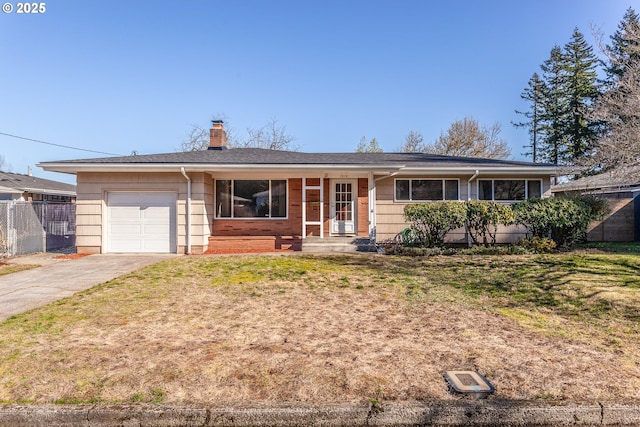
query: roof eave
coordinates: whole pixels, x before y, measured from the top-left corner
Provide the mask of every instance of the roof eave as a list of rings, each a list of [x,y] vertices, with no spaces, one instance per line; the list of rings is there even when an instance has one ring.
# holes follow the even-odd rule
[[[415,174],[427,172],[437,174],[448,174],[457,173],[474,174],[478,172],[480,177],[487,174],[494,175],[509,175],[514,173],[532,175],[555,175],[557,171],[556,167],[536,166],[528,166],[524,165],[518,166],[514,165],[504,166],[497,166],[466,166],[444,167],[406,167],[401,170],[399,174]]]
[[[176,164],[118,164],[70,163],[41,163],[37,165],[46,171],[75,174],[81,172],[167,172],[180,171],[181,167],[188,171],[219,172],[238,171],[242,170],[263,171],[310,170],[321,170],[360,171],[358,172],[369,171],[392,172],[402,168],[405,165],[395,165],[381,166],[350,164],[343,165],[337,164],[196,164],[192,163]]]
[[[77,192],[73,191],[61,190],[48,189],[38,188],[24,188],[23,191],[28,193],[43,194],[49,195],[72,196],[76,197],[77,193]]]
[[[225,172],[247,170],[258,172],[265,171],[270,172],[292,170],[298,171],[303,170],[332,171],[350,171],[382,173],[389,173],[396,172],[401,174],[422,173],[428,172],[436,174],[467,173],[474,174],[477,170],[482,174],[506,175],[516,172],[520,174],[525,173],[533,175],[553,175],[557,173],[557,168],[546,166],[508,165],[477,166],[473,165],[461,166],[432,166],[414,167],[403,164],[391,164],[387,165],[373,164],[205,164],[183,163],[161,164],[157,163],[137,164],[119,163],[115,164],[101,163],[62,163],[48,162],[36,165],[47,171],[74,174],[81,172],[159,172],[178,171],[182,168],[191,171],[216,172]]]

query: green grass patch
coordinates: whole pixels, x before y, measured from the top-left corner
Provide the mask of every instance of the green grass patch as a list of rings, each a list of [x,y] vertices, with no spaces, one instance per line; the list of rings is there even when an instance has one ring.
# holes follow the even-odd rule
[[[28,264],[24,265],[16,264],[8,264],[0,262],[0,276],[35,268],[40,267],[40,265],[36,265]]]

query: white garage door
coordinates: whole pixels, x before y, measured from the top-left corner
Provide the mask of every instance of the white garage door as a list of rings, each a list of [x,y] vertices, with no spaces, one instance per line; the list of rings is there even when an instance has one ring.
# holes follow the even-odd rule
[[[107,198],[107,252],[116,253],[176,253],[176,227],[175,223],[176,195],[172,193],[109,192]]]

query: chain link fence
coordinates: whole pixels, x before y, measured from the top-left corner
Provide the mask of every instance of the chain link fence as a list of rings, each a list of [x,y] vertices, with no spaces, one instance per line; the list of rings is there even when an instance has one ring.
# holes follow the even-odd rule
[[[75,246],[75,204],[65,203],[39,202],[0,201],[0,256],[12,256],[46,251]]]

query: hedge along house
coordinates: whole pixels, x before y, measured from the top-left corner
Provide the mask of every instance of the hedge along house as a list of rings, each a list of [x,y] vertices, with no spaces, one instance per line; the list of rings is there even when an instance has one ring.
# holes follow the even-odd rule
[[[552,194],[557,197],[570,196],[574,194],[590,194],[607,200],[611,211],[602,220],[593,222],[587,229],[587,241],[594,242],[621,242],[640,241],[640,167],[631,167],[622,170],[617,173],[608,172],[582,178],[553,186],[551,190]]]
[[[208,250],[257,250],[284,249],[299,250],[305,241],[338,236],[362,237],[380,241],[394,236],[406,227],[402,212],[406,204],[427,201],[480,199],[508,202],[543,196],[548,192],[555,167],[523,162],[440,156],[421,153],[302,153],[249,148],[228,148],[222,121],[214,121],[210,134],[210,148],[202,151],[49,162],[39,163],[44,170],[77,174],[77,249],[79,253],[132,253],[141,252],[202,253]]]

